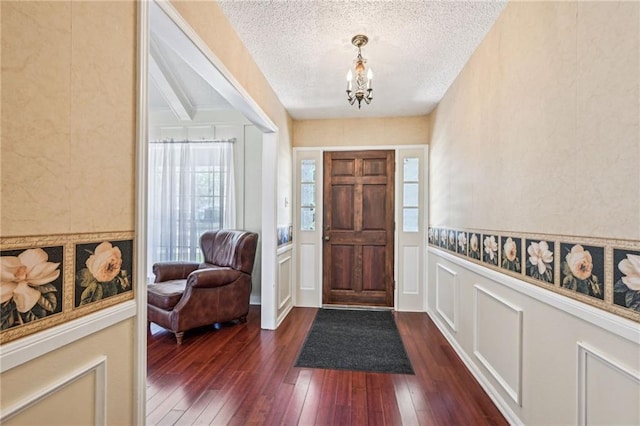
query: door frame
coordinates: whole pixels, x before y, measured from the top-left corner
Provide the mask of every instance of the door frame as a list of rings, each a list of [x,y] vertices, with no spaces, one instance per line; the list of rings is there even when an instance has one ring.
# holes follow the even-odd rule
[[[204,56],[207,66],[213,67],[210,74],[215,83],[216,90],[263,133],[262,142],[263,149],[262,164],[262,233],[261,237],[262,261],[261,327],[267,329],[277,328],[275,286],[277,274],[277,151],[279,129],[190,25],[178,12],[169,0],[145,0],[138,2],[137,98],[136,165],[136,209],[135,222],[136,238],[135,259],[136,265],[146,265],[147,260],[146,246],[147,225],[148,115],[149,107],[148,103],[150,22],[150,3],[154,3],[161,8]],[[147,313],[146,272],[144,267],[137,267],[135,290],[136,314],[134,376],[134,390],[136,402],[134,408],[134,420],[136,424],[145,424],[146,412],[147,346]]]
[[[394,150],[396,162],[394,216],[396,224],[394,235],[394,278],[395,282],[393,310],[427,312],[426,298],[428,285],[427,278],[428,252],[427,247],[428,209],[428,143],[413,145],[384,145],[301,147],[293,147],[293,180],[294,184],[293,197],[293,238],[296,248],[294,269],[296,275],[294,291],[294,305],[298,306],[319,308],[323,306],[322,293],[323,273],[322,269],[323,259],[322,247],[323,189],[324,176],[322,159],[325,151]],[[408,305],[400,298],[401,284],[399,280],[400,266],[400,229],[402,206],[400,172],[398,162],[403,151],[421,151],[421,175],[423,184],[420,207],[422,251],[420,258],[424,265],[420,277],[422,284],[420,289],[421,297],[412,305]],[[300,231],[300,178],[299,163],[300,159],[316,159],[316,227],[315,231]],[[315,256],[312,267],[313,272],[304,271],[301,257],[306,250],[301,249],[304,244],[311,251],[315,246]]]

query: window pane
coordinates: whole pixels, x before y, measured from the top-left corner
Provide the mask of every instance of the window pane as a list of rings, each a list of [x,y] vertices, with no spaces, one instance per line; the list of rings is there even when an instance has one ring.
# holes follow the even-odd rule
[[[301,160],[301,182],[315,182],[315,174],[316,164],[315,160]]]
[[[301,209],[301,230],[306,231],[311,231],[315,230],[315,208],[307,208],[305,207]]]
[[[418,208],[403,208],[403,232],[419,232],[419,225]]]
[[[403,206],[418,207],[419,196],[418,192],[419,184],[417,183],[405,183],[403,193]]]
[[[213,192],[212,181],[212,177],[210,173],[206,172],[197,172],[196,175],[196,182],[197,188],[196,193],[199,195],[211,195]]]
[[[311,206],[311,207],[315,206],[315,184],[311,183],[302,183],[301,186],[301,205],[304,206]]]
[[[404,158],[404,170],[403,179],[405,182],[410,181],[416,182],[419,181],[419,158]]]

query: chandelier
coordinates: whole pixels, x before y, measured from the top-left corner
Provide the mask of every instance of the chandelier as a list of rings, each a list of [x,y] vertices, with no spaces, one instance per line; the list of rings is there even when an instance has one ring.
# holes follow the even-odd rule
[[[362,57],[360,48],[368,43],[368,37],[364,35],[355,35],[352,39],[352,44],[357,47],[358,53],[352,69],[350,68],[347,74],[347,99],[350,105],[353,105],[357,99],[359,110],[363,99],[367,105],[372,101],[372,84],[373,74],[371,69],[366,66],[367,60]]]

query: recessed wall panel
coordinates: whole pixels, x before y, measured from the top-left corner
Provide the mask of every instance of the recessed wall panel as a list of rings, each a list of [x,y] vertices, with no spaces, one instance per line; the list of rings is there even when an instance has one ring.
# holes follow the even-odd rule
[[[578,424],[639,425],[640,423],[640,373],[620,363],[608,355],[585,344],[579,343],[578,348],[579,359],[578,398]]]
[[[287,256],[279,261],[279,272],[278,279],[279,283],[278,290],[278,305],[279,309],[285,306],[291,298],[291,257]]]
[[[451,269],[439,263],[436,267],[436,310],[445,321],[452,331],[457,331],[457,296],[458,292],[457,273]]]
[[[515,402],[521,404],[522,350],[522,310],[501,297],[479,286],[475,286],[475,304],[474,353],[476,357]]]

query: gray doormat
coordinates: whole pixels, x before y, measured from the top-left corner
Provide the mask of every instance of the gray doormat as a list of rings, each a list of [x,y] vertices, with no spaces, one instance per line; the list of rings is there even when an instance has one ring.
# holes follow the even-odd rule
[[[391,312],[387,311],[377,311],[330,309],[320,309],[318,312],[296,362],[295,366],[300,367],[347,370],[403,374],[415,374],[408,358]]]

